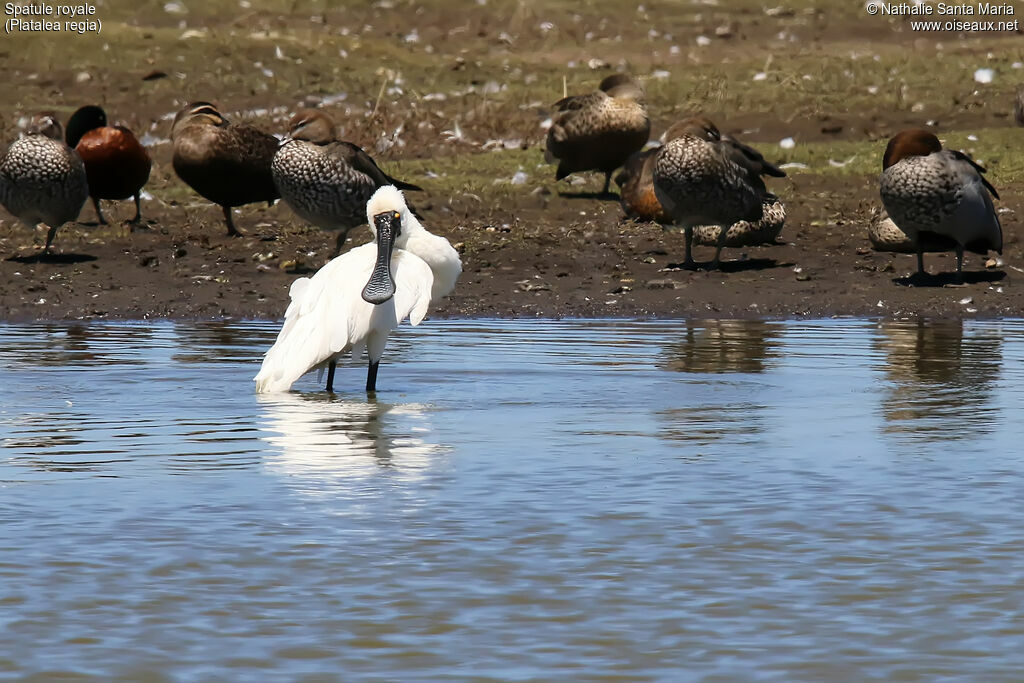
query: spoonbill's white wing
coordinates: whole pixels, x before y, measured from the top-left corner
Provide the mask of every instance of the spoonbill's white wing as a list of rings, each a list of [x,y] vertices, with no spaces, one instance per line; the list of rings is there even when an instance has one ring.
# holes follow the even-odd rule
[[[431,233],[425,229],[415,216],[410,213],[405,217],[408,225],[406,242],[401,248],[417,255],[429,265],[434,276],[431,298],[432,302],[437,302],[452,291],[462,271],[462,266],[459,253],[446,238]]]
[[[378,345],[382,348],[388,333],[408,316],[414,326],[424,318],[429,304],[433,277],[429,267],[421,258],[402,250],[396,250],[392,257],[391,266],[397,293],[387,302],[376,306],[363,300],[361,293],[374,268],[377,248],[374,242],[356,248],[331,261],[311,278],[299,278],[290,289],[291,302],[286,311],[284,324],[275,343],[265,356],[260,372],[254,378],[258,392],[286,391],[303,374],[326,363],[348,349],[360,350],[371,340],[371,351]]]

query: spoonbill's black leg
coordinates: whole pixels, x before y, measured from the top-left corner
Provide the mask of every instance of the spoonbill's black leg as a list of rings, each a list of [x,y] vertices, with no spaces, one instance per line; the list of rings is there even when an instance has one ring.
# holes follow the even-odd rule
[[[333,393],[333,383],[335,374],[336,366],[336,361],[332,360],[329,364],[327,382],[326,387],[326,391]]]
[[[366,385],[366,392],[375,392],[375,387],[379,364],[379,361],[371,361],[369,364]]]

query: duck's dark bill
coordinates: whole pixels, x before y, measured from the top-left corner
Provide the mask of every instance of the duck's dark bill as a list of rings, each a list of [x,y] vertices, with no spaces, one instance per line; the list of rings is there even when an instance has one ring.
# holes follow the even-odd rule
[[[370,278],[362,292],[362,298],[369,303],[376,305],[384,303],[393,297],[396,290],[390,267],[390,263],[394,245],[394,241],[400,229],[400,224],[397,213],[389,211],[374,216],[374,222],[377,233],[377,242],[378,248],[375,266]]]

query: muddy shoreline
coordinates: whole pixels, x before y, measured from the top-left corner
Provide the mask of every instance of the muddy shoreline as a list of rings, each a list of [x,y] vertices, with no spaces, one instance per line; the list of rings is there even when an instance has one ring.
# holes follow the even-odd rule
[[[1024,309],[1024,287],[1016,286],[1022,275],[1012,264],[1024,262],[1016,235],[1008,232],[1001,265],[986,268],[982,256],[967,255],[965,285],[956,287],[950,274],[955,264],[953,254],[927,254],[925,264],[934,277],[919,282],[908,277],[914,270],[914,256],[871,251],[865,230],[875,203],[870,178],[855,185],[796,175],[780,193],[810,199],[789,201],[787,224],[777,245],[725,250],[722,271],[683,271],[674,265],[681,261],[682,235],[653,224],[625,220],[618,202],[572,193],[531,195],[527,201],[481,209],[477,200],[447,200],[426,194],[415,198],[424,223],[457,245],[465,267],[454,294],[430,312],[430,317],[820,318],[838,316],[873,317],[1018,317]],[[328,260],[334,236],[302,225],[285,206],[242,209],[236,223],[248,234],[241,238],[227,237],[217,209],[198,202],[188,207],[162,207],[153,201],[143,207],[146,227],[131,233],[127,226],[68,225],[58,235],[56,256],[38,261],[31,231],[6,219],[0,227],[0,316],[7,321],[107,319],[279,319],[286,307],[288,287],[295,278],[311,274]],[[353,230],[347,246],[365,242],[371,237],[366,227]],[[109,213],[125,218],[132,211],[126,202]],[[712,249],[697,247],[697,260],[710,258]]]

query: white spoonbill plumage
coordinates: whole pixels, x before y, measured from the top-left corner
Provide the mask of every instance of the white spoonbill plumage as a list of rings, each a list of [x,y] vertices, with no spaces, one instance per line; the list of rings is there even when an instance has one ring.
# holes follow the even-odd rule
[[[428,232],[408,209],[402,194],[396,187],[389,185],[378,189],[367,203],[367,218],[376,239],[332,260],[310,278],[301,278],[293,283],[283,326],[275,343],[265,356],[261,369],[255,378],[257,393],[288,391],[294,382],[310,370],[328,368],[327,390],[332,392],[336,361],[348,350],[357,358],[366,349],[369,365],[365,390],[375,391],[378,366],[389,334],[407,317],[413,325],[420,324],[430,305],[447,295],[453,288],[462,268],[458,253],[446,239]]]

